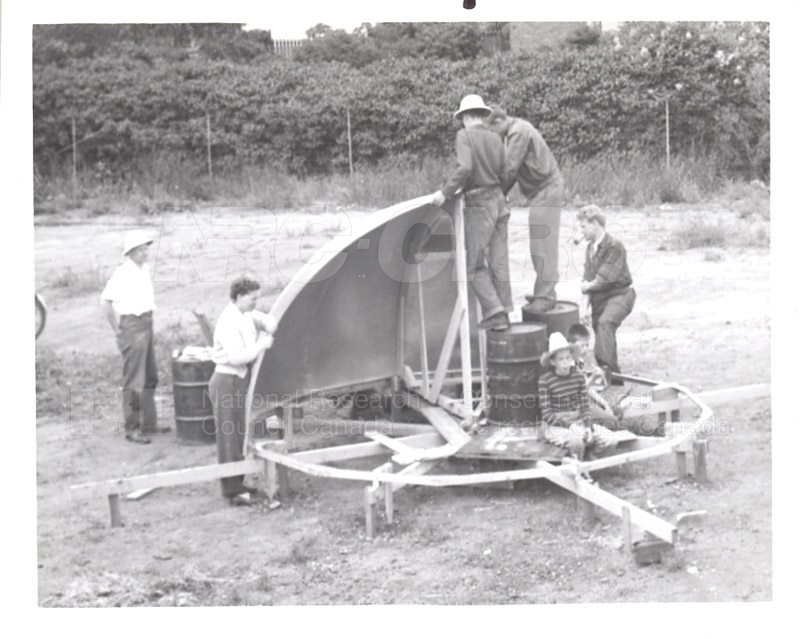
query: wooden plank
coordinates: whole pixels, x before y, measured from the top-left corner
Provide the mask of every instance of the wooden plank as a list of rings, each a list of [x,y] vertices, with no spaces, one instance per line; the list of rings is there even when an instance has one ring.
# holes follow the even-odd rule
[[[436,402],[440,394],[444,379],[448,369],[459,328],[461,324],[464,312],[463,302],[458,298],[453,309],[435,373],[433,382],[428,399],[432,402]]]
[[[398,321],[396,343],[396,374],[402,378],[405,366],[405,321],[406,303],[408,291],[408,282],[401,282],[398,304]]]
[[[488,394],[487,361],[487,338],[486,331],[478,331],[479,351],[479,358],[481,382],[481,401],[483,407],[483,402],[487,401]],[[476,296],[475,302],[476,314],[476,320],[479,324],[483,317],[483,312],[479,301]]]
[[[113,527],[123,527],[121,516],[119,494],[108,494],[108,500],[110,513],[111,525]]]
[[[460,348],[462,373],[463,403],[471,412],[472,408],[472,361],[469,316],[466,245],[464,218],[464,196],[457,197],[454,215],[455,239],[455,262],[457,274],[458,293],[464,312],[460,325]]]
[[[366,535],[367,539],[374,538],[377,522],[377,502],[381,500],[386,500],[387,493],[389,497],[390,502],[392,491],[384,484],[377,480],[374,480],[371,486],[365,487],[365,513]],[[378,474],[391,473],[392,469],[392,462],[387,462],[374,469],[373,473]]]
[[[391,488],[390,484],[385,491],[384,496],[384,506],[386,519],[388,524],[393,523],[393,511],[394,513],[393,498],[394,492]]]
[[[664,455],[673,452],[685,440],[681,437],[669,439],[661,439],[660,443],[640,449],[627,452],[617,453],[617,454],[591,461],[587,461],[578,463],[580,472],[589,472],[605,468],[642,460]]]
[[[630,553],[633,549],[632,542],[632,534],[630,510],[630,506],[624,505],[621,509],[623,537],[626,551]]]
[[[403,378],[405,365],[405,323],[406,301],[408,286],[408,282],[402,282],[400,288],[398,307],[398,320],[396,338],[396,373],[392,381],[392,401],[390,410],[392,421],[399,416],[400,411],[400,407],[397,401],[397,397],[401,391],[401,382]]]
[[[439,460],[454,456],[463,446],[460,444],[445,444],[445,445],[433,448],[418,450],[412,450],[409,452],[399,454],[394,456],[392,460],[401,465],[410,465],[412,462],[439,459]]]
[[[428,356],[424,305],[424,300],[420,264],[416,263],[418,299],[420,315],[420,358],[422,370],[422,388],[424,396],[429,396],[431,390],[429,376]]]
[[[705,440],[698,440],[693,442],[694,464],[694,477],[696,482],[707,483],[708,481],[706,455],[708,442]]]
[[[263,462],[258,459],[248,459],[243,461],[197,467],[131,477],[108,480],[77,485],[71,487],[71,496],[79,498],[97,497],[130,492],[153,487],[164,487],[217,479],[225,477],[255,473],[261,473],[263,469]]]
[[[374,441],[381,444],[387,448],[396,452],[405,454],[410,453],[414,453],[415,449],[407,444],[377,432],[365,432],[363,435]]]
[[[675,458],[677,470],[677,475],[679,479],[684,479],[688,476],[687,465],[687,453],[682,450],[675,450]]]
[[[256,455],[283,464],[292,469],[317,477],[370,482],[379,481],[393,484],[433,486],[457,486],[474,485],[546,477],[553,473],[552,466],[547,468],[528,468],[505,471],[464,475],[404,476],[397,473],[377,473],[370,471],[338,468],[317,464],[310,464],[296,459],[296,454],[282,455],[272,451],[256,447]],[[554,471],[560,475],[576,471],[572,468],[562,468]]]
[[[697,398],[708,404],[719,405],[735,401],[755,399],[771,395],[771,384],[756,384],[753,385],[721,389],[696,394]],[[697,407],[695,403],[686,397],[680,397],[667,400],[654,401],[648,406],[632,406],[625,409],[625,417],[628,418],[676,411],[689,410]],[[628,403],[636,403],[637,397],[633,395],[627,397]]]
[[[472,422],[475,417],[474,413],[463,403],[453,398],[443,395],[439,395],[436,403],[448,412],[456,415],[462,419]]]
[[[442,408],[428,404],[429,405],[421,405],[418,410],[425,416],[442,436],[451,444],[465,444],[471,439],[461,428],[458,422]]]
[[[376,523],[376,503],[375,492],[372,486],[365,486],[364,491],[365,521],[366,533],[366,538],[370,540],[374,539]]]
[[[748,400],[771,396],[771,384],[767,383],[763,383],[731,388],[726,388],[698,393],[697,396],[705,402],[711,404],[722,404],[733,401],[739,401]]]
[[[136,501],[159,489],[159,487],[155,486],[148,488],[142,489],[131,492],[126,495],[126,499],[130,501]]]
[[[295,426],[294,421],[294,407],[290,404],[283,405],[282,415],[284,427],[283,435],[283,439],[286,443],[287,446],[290,446],[293,439]]]
[[[636,436],[631,440],[626,439],[619,442],[622,446],[617,448],[617,454],[623,453],[623,448],[625,452],[647,449],[664,443],[664,437],[648,436]]]
[[[642,378],[644,377],[617,373],[611,373],[611,379],[616,379],[624,381],[628,381],[634,383],[651,386],[655,386],[662,383],[661,382],[647,378]]]
[[[291,453],[291,457],[303,463],[319,464],[342,461],[386,453],[386,447],[375,441],[303,451]],[[395,440],[413,447],[427,447],[441,445],[444,441],[438,431],[401,438]],[[261,444],[257,444],[256,450],[261,450]]]
[[[592,527],[596,521],[596,514],[594,505],[590,501],[577,497],[581,514],[581,524],[585,527]]]
[[[277,494],[282,503],[288,503],[289,497],[289,482],[288,469],[282,465],[276,465],[274,462],[268,461],[266,469],[266,481],[267,493],[270,500],[274,499]],[[264,447],[284,455],[288,453],[288,443],[284,440],[262,442]]]
[[[264,476],[265,478],[265,488],[268,499],[271,501],[276,498],[278,491],[278,481],[277,468],[278,464],[273,460],[265,460]]]
[[[677,539],[677,528],[671,524],[617,497],[582,479],[578,476],[573,477],[563,473],[553,473],[545,476],[545,478],[555,483],[602,508],[618,517],[623,517],[623,507],[627,507],[629,511],[631,524],[649,532],[659,538],[674,544]],[[558,470],[549,463],[540,461],[537,466]]]
[[[457,457],[484,459],[488,458],[524,461],[531,461],[542,460],[559,462],[566,454],[566,450],[540,439],[538,434],[533,433],[528,435],[505,435],[500,430],[486,434],[476,435],[458,451]]]
[[[419,382],[411,369],[408,365],[404,365],[402,377],[407,389],[412,390],[417,390],[421,387],[421,382]]]
[[[433,427],[426,423],[409,423],[378,419],[362,420],[338,418],[329,419],[306,415],[299,427],[295,429],[295,434],[299,433],[303,435],[321,435],[328,436],[339,435],[362,436],[369,432],[377,432],[397,437],[435,432]]]
[[[430,461],[424,461],[416,462],[407,466],[396,473],[399,476],[412,476],[423,475],[434,469],[440,462],[440,460],[432,460]],[[396,492],[405,486],[405,484],[395,483],[388,485],[389,489],[389,492]]]

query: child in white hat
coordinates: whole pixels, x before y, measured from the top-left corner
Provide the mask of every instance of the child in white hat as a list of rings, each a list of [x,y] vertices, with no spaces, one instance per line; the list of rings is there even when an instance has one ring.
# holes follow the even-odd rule
[[[610,452],[616,447],[616,438],[613,432],[593,422],[584,375],[575,367],[573,347],[560,332],[550,335],[548,352],[542,355],[541,361],[543,372],[539,380],[538,392],[545,440],[553,444],[566,448],[572,456],[582,460],[588,451],[590,457],[601,456]]]

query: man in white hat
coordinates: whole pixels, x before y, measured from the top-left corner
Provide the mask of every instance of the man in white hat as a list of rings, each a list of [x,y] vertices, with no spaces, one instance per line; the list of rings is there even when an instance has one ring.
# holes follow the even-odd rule
[[[106,317],[114,332],[123,360],[123,409],[125,436],[128,441],[145,444],[151,442],[144,434],[157,432],[157,416],[155,402],[155,390],[158,380],[158,375],[153,342],[153,328],[154,292],[150,271],[147,262],[149,246],[153,241],[141,230],[132,230],[125,235],[123,255],[126,259],[113,273],[101,295],[101,303]]]
[[[457,167],[442,189],[434,194],[432,204],[440,206],[460,190],[466,195],[464,216],[467,259],[467,276],[481,305],[484,318],[479,324],[480,329],[503,330],[510,326],[508,314],[513,311],[507,241],[510,210],[501,187],[506,177],[505,151],[501,139],[484,124],[485,119],[491,112],[479,95],[468,95],[463,98],[459,109],[453,116],[463,124],[456,137]]]
[[[518,182],[521,194],[529,201],[529,249],[536,275],[532,294],[525,297],[530,302],[524,309],[532,313],[543,313],[553,308],[556,300],[555,287],[559,277],[559,249],[558,240],[561,211],[564,205],[564,181],[556,160],[539,131],[529,122],[520,118],[510,117],[501,106],[491,105],[492,113],[487,119],[487,125],[505,140],[508,177],[502,186],[506,195]]]

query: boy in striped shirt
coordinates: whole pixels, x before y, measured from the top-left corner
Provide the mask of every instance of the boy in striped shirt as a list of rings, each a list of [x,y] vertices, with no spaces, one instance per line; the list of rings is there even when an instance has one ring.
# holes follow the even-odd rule
[[[571,346],[560,332],[550,335],[548,352],[542,355],[541,362],[544,373],[540,376],[538,392],[544,431],[544,439],[550,443],[567,448],[570,454],[578,459],[599,457],[609,453],[616,447],[616,439],[612,431],[593,422],[584,375],[576,369]]]

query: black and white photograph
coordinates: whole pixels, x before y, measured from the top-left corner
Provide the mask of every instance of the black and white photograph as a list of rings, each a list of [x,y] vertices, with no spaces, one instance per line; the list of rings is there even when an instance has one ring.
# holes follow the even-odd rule
[[[774,455],[792,453],[772,437],[774,382],[791,402],[788,368],[797,316],[791,263],[776,268],[777,246],[795,242],[787,226],[773,232],[771,213],[791,219],[790,200],[772,204],[773,174],[787,177],[786,137],[776,125],[796,116],[776,110],[777,66],[787,67],[786,25],[799,17],[796,3],[700,12],[684,2],[658,13],[581,3],[560,13],[518,3],[462,0],[394,6],[306,1],[183,10],[151,3],[118,12],[94,3],[28,8],[10,0],[0,10],[2,128],[4,173],[15,205],[7,274],[20,300],[35,294],[35,335],[24,318],[13,331],[24,345],[17,386],[27,386],[6,457],[24,467],[6,489],[24,481],[24,557],[15,568],[31,582],[31,609],[163,608],[266,609],[332,605],[357,616],[366,609],[514,612],[515,626],[585,610],[557,604],[736,604],[726,622],[775,605],[775,490],[792,491],[791,471],[778,475]],[[627,636],[626,607],[600,607],[605,626]],[[686,619],[688,636],[724,636],[723,628]],[[784,432],[799,427],[790,411],[777,420]],[[647,632],[664,631],[655,616],[645,616]]]

